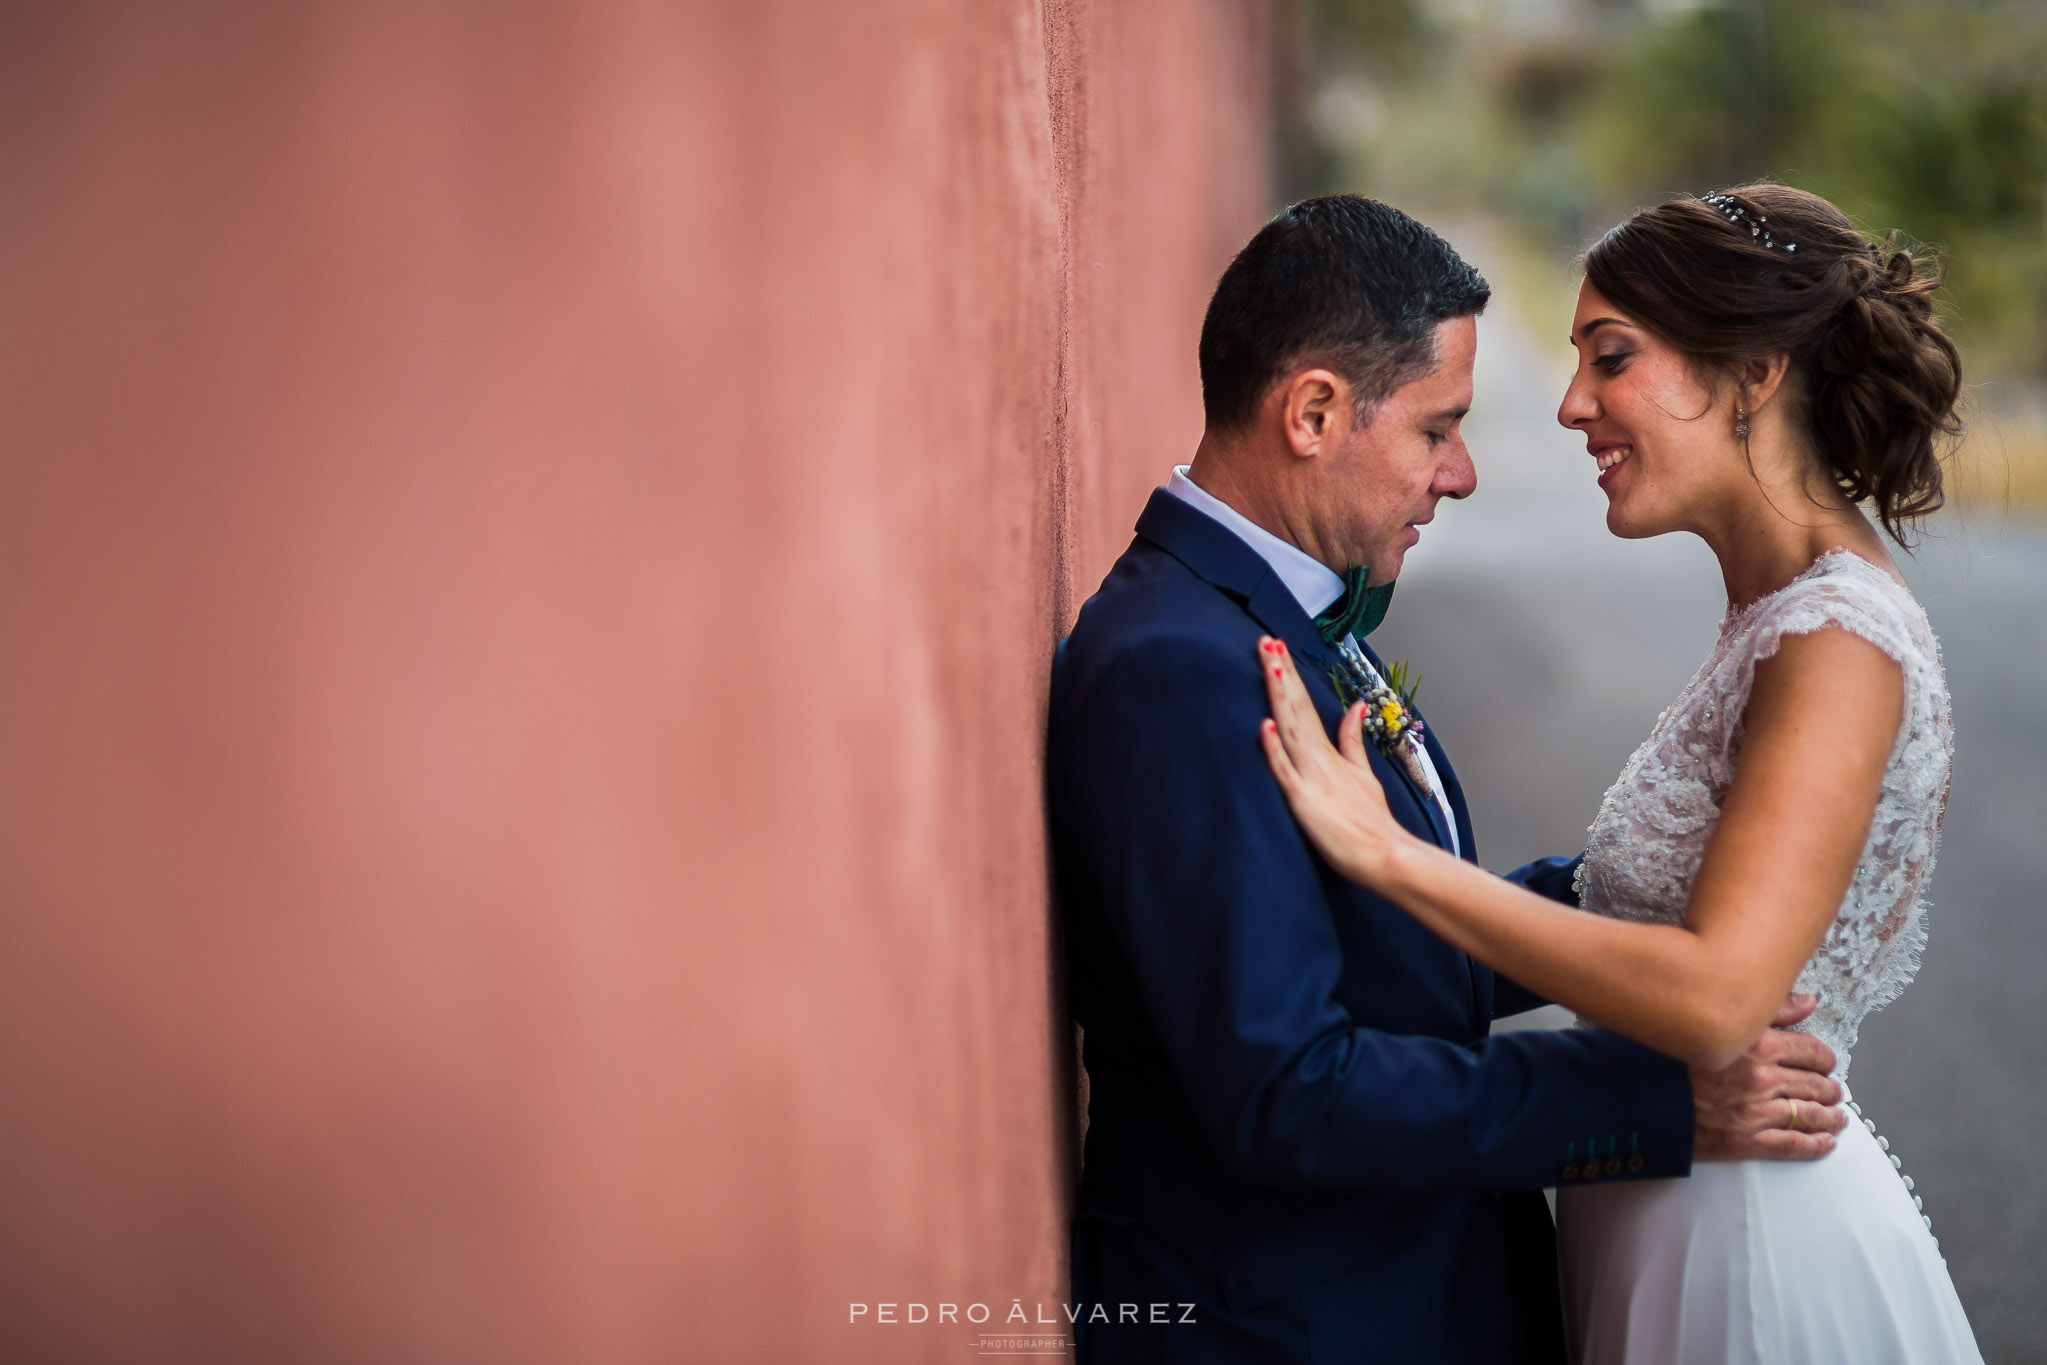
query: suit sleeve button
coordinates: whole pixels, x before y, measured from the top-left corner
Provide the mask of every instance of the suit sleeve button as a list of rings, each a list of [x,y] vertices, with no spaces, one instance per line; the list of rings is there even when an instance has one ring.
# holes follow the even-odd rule
[[[1626,1167],[1629,1172],[1639,1172],[1646,1167],[1646,1158],[1638,1152],[1631,1155],[1627,1160]]]
[[[1603,1169],[1605,1175],[1612,1176],[1620,1174],[1624,1165],[1619,1157],[1610,1157],[1604,1162]]]
[[[1576,1180],[1580,1174],[1579,1167],[1574,1163],[1567,1163],[1559,1169],[1558,1174],[1559,1179],[1566,1182]]]

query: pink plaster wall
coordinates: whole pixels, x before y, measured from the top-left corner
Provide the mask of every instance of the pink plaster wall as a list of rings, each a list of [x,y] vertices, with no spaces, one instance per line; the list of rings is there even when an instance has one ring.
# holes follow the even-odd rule
[[[1236,0],[926,0],[897,3],[14,3],[0,26],[0,1356],[40,1362],[577,1362],[969,1360],[971,1328],[848,1326],[849,1302],[1063,1300],[1071,1080],[1045,896],[1038,755],[1050,645],[1122,545],[1146,491],[1199,434],[1193,336],[1215,271],[1264,213],[1264,11]]]

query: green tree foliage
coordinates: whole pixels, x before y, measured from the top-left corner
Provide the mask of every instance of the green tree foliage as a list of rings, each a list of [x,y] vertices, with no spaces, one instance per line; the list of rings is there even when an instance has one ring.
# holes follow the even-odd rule
[[[1334,183],[1410,200],[1481,207],[1516,218],[1556,248],[1571,248],[1636,205],[1766,176],[1832,197],[1867,228],[1938,246],[1949,259],[1949,304],[1961,340],[1990,369],[2047,378],[2047,7],[2036,0],[1659,0],[1554,0],[1548,7],[1512,0],[1315,0],[1310,11],[1321,112],[1316,124]]]

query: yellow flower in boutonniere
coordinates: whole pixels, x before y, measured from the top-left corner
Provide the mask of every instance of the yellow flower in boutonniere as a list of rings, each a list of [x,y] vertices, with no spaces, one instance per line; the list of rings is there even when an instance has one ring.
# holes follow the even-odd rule
[[[1425,726],[1414,711],[1412,698],[1419,681],[1405,660],[1388,663],[1382,677],[1350,640],[1339,646],[1339,663],[1329,674],[1340,699],[1348,707],[1362,701],[1369,703],[1362,717],[1364,736],[1385,754],[1402,762],[1404,768],[1418,764],[1411,754]]]

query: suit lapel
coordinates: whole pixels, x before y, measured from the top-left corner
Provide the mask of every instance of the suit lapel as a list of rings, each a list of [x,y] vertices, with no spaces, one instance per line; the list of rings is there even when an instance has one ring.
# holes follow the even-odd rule
[[[1451,816],[1457,823],[1458,841],[1454,846],[1439,838],[1439,845],[1447,850],[1454,847],[1465,861],[1477,862],[1467,806],[1453,768],[1433,729],[1416,707],[1415,715],[1423,721],[1422,739],[1443,785]],[[1467,954],[1465,960],[1474,1008],[1474,1030],[1481,1035],[1489,1031],[1493,1008],[1494,994],[1492,973]],[[1431,797],[1424,797],[1423,806],[1435,828],[1442,830],[1441,809]],[[1366,646],[1367,655],[1384,676],[1384,665],[1378,656]]]
[[[1286,643],[1332,739],[1344,708],[1328,676],[1336,661],[1301,604],[1264,559],[1232,531],[1204,513],[1161,490],[1155,490],[1137,524],[1136,532],[1185,564],[1198,575],[1239,602],[1268,633]],[[1404,827],[1446,849],[1452,846],[1435,800],[1425,789],[1417,786],[1401,765],[1367,745],[1372,769],[1389,796],[1389,808]]]
[[[1449,800],[1458,835],[1458,847],[1466,860],[1475,862],[1474,837],[1467,804],[1461,785],[1445,752],[1432,729],[1427,727],[1425,721],[1423,738],[1445,787],[1445,793]]]
[[[1448,850],[1468,847],[1468,836],[1461,842],[1453,843],[1447,821],[1456,817],[1453,812],[1446,812],[1430,790],[1415,782],[1404,766],[1389,760],[1386,765],[1401,776],[1427,819],[1438,846]],[[1444,782],[1446,799],[1450,796],[1448,760],[1442,756],[1440,746],[1433,743],[1433,734],[1417,707],[1415,715],[1423,720],[1422,740],[1437,768],[1437,775]],[[1369,645],[1361,641],[1360,648],[1383,679],[1388,669],[1383,661]]]
[[[1458,848],[1466,860],[1476,861],[1473,846],[1474,841],[1467,804],[1454,769],[1433,728],[1427,725],[1425,716],[1415,707],[1415,715],[1423,721],[1422,740],[1443,785],[1451,819],[1455,822]],[[1368,645],[1361,645],[1367,656],[1383,676],[1386,668],[1382,660]],[[1433,809],[1437,804],[1431,799],[1428,804]],[[1446,840],[1443,847],[1451,846]]]

